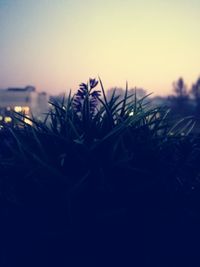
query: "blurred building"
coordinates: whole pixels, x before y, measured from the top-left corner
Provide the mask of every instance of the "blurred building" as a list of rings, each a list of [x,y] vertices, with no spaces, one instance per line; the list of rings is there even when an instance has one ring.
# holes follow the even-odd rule
[[[31,117],[32,115],[38,119],[42,119],[45,115],[45,114],[48,110],[48,95],[44,92],[41,93],[37,92],[35,87],[31,86],[28,86],[24,88],[14,88],[0,89],[0,121],[4,121],[4,122],[8,123],[12,121],[11,115],[12,111],[13,111],[24,114],[28,117]]]

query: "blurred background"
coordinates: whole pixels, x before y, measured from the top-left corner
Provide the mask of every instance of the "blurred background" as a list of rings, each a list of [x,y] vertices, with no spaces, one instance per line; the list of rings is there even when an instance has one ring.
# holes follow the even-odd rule
[[[1,116],[7,116],[10,109],[32,111],[35,115],[40,117],[48,108],[48,101],[61,98],[65,92],[67,95],[71,88],[74,93],[81,82],[85,81],[90,77],[101,77],[108,92],[114,88],[119,88],[118,92],[123,93],[121,89],[125,87],[125,82],[128,81],[130,89],[137,87],[141,93],[152,93],[153,103],[168,105],[183,115],[199,113],[199,79],[200,37],[198,33],[200,2],[196,0],[175,0],[171,1],[157,0],[106,0],[97,1],[87,0],[83,1],[77,0],[43,0],[39,1],[31,0],[0,0],[0,100]]]

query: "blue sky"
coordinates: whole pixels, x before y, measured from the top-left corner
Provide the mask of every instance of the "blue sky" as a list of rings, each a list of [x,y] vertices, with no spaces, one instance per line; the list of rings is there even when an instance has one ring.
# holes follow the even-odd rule
[[[45,90],[51,93],[59,93],[71,88],[75,90],[80,82],[85,81],[90,77],[100,75],[106,87],[117,86],[124,86],[127,79],[130,87],[135,86],[143,87],[156,94],[165,94],[170,92],[172,82],[180,76],[184,77],[189,86],[200,74],[200,37],[198,30],[200,23],[200,1],[194,0],[171,0],[167,1],[161,0],[142,0],[138,1],[130,0],[104,0],[98,1],[87,0],[81,1],[73,0],[0,0],[0,88],[12,86],[24,86],[28,84],[34,85],[40,90]]]

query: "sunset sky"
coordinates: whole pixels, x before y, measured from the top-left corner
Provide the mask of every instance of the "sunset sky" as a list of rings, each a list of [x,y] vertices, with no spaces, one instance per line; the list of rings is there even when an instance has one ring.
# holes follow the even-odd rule
[[[156,94],[163,94],[170,93],[172,89],[172,82],[182,75],[189,87],[200,74],[200,36],[199,32],[200,22],[200,0],[194,0],[69,0],[0,0],[0,88],[15,86],[25,86],[29,84],[34,85],[39,91],[44,90],[53,94],[71,89],[75,90],[80,82],[86,81],[90,77],[101,77],[106,87],[125,85],[126,79],[129,83],[129,87],[138,86]]]

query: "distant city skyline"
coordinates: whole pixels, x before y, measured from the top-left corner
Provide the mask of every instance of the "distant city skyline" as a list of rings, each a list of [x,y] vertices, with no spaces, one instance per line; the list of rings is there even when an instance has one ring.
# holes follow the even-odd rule
[[[84,0],[0,0],[0,88],[17,87],[23,87],[27,85],[34,85],[38,91],[46,91],[50,94],[58,94],[72,89],[74,93],[80,83],[87,81],[87,79],[100,76],[106,88],[115,87],[124,87],[127,80],[130,87],[138,87],[143,88],[157,95],[164,95],[172,92],[172,83],[180,77],[183,77],[188,87],[200,76],[200,37],[198,33],[198,28],[200,24],[200,2],[196,0],[171,0],[167,1],[161,0],[100,0]]]

